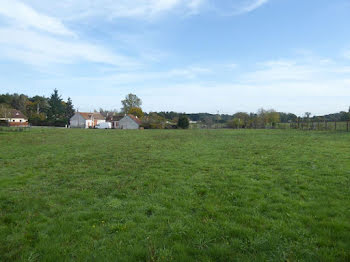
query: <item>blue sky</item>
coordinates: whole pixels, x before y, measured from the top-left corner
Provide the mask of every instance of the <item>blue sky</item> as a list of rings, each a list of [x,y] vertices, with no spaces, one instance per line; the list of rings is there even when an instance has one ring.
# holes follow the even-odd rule
[[[35,0],[0,0],[0,93],[10,92],[49,96],[56,87],[64,98],[71,97],[76,107],[81,111],[89,111],[102,107],[106,109],[120,109],[122,97],[131,92],[142,98],[144,111],[212,112],[233,113],[240,111],[252,112],[261,107],[300,114],[306,112],[321,114],[345,110],[350,106],[350,0],[138,0],[63,0],[59,1]]]

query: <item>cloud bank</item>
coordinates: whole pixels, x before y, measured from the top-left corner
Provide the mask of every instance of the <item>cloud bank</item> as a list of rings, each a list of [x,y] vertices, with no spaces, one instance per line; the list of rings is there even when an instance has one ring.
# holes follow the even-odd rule
[[[220,13],[235,15],[250,12],[266,4],[269,0],[187,0],[117,0],[71,0],[51,1],[29,0],[26,2],[43,11],[43,12],[58,16],[65,19],[86,19],[94,17],[105,18],[109,20],[124,18],[143,19],[150,19],[164,15],[173,12],[177,14],[191,15],[206,12],[216,11]]]

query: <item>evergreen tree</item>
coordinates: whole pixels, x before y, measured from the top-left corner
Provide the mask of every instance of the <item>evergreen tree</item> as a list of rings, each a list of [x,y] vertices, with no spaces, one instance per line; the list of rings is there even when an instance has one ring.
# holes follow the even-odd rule
[[[188,129],[189,127],[189,119],[185,116],[180,116],[178,122],[178,127],[182,128],[183,129]]]
[[[69,120],[75,113],[75,111],[71,98],[69,97],[65,105],[65,116],[67,120],[68,122]]]
[[[49,104],[50,108],[48,114],[48,116],[49,120],[54,121],[62,119],[65,115],[65,109],[63,101],[61,97],[58,93],[58,90],[56,89],[55,88],[54,92],[49,99]]]

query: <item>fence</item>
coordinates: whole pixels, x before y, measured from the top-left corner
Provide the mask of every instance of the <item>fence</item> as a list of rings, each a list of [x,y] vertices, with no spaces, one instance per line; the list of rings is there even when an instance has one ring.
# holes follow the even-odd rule
[[[350,132],[350,121],[323,121],[319,122],[310,121],[308,122],[285,123],[278,123],[275,128],[284,129],[296,129],[307,130],[328,131],[343,131]]]

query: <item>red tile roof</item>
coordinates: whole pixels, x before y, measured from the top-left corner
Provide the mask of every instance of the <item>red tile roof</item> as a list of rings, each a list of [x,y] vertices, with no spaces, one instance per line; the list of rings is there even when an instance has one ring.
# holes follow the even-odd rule
[[[99,113],[90,113],[80,112],[76,112],[78,113],[86,120],[92,120],[93,117],[96,120],[105,120],[105,118]]]
[[[129,117],[139,125],[143,124],[142,123],[140,119],[135,116],[131,114],[128,114]]]
[[[18,119],[26,119],[27,121],[27,117],[20,111],[15,109],[10,109],[6,110],[6,108],[2,113],[0,117],[1,117],[5,118],[6,115],[6,118]]]

